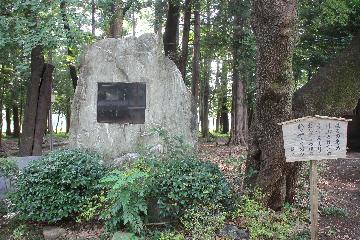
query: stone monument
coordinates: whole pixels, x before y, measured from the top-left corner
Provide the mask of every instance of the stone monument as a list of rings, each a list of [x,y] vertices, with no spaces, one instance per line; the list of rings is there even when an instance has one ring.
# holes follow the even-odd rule
[[[72,106],[70,136],[70,147],[91,149],[111,157],[117,157],[130,152],[136,152],[140,147],[160,144],[159,136],[147,134],[151,128],[160,127],[166,130],[173,135],[182,136],[186,142],[192,145],[196,143],[197,124],[191,94],[184,84],[180,73],[175,64],[164,55],[156,36],[151,34],[145,34],[137,38],[133,37],[118,39],[105,39],[98,42],[89,47],[83,57],[81,63],[80,75]]]

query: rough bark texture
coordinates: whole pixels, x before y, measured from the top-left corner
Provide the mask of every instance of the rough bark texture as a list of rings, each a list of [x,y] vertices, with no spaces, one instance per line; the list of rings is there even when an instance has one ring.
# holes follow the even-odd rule
[[[245,84],[244,85],[245,80],[240,75],[245,71],[241,71],[241,63],[244,64],[241,58],[241,43],[244,37],[244,28],[245,20],[240,16],[235,16],[234,21],[233,46],[233,67],[232,100],[231,123],[231,127],[229,143],[232,144],[246,146],[247,144],[247,107],[245,95],[246,95]]]
[[[318,72],[311,78],[311,80],[296,92],[293,99],[293,106],[295,117],[310,115],[321,115],[334,116],[338,117],[351,114],[357,105],[360,94],[360,32],[354,36],[351,44],[332,61],[328,64],[320,68]]]
[[[200,68],[200,12],[197,7],[194,12],[194,19],[195,17],[194,24],[194,37],[193,46],[194,44],[193,51],[193,56],[192,75],[192,89],[191,87],[193,97],[194,97],[196,105],[198,105],[199,100],[199,96]]]
[[[164,35],[163,40],[165,55],[167,56],[176,63],[178,62],[177,60],[178,32],[179,25],[180,9],[179,1],[168,0],[168,7],[167,18],[166,22]]]
[[[44,71],[39,89],[39,94],[37,106],[35,126],[34,137],[34,141],[32,155],[42,155],[42,145],[44,133],[46,132],[47,120],[48,115],[50,107],[51,99],[51,94],[52,74],[55,66],[49,64],[45,64]]]
[[[7,136],[11,136],[12,135],[11,128],[11,110],[10,108],[6,106],[5,110],[6,126],[6,134]]]
[[[188,55],[188,46],[190,29],[191,19],[191,6],[192,0],[185,0],[184,9],[184,22],[182,40],[182,46],[181,53],[178,66],[184,80],[185,80],[186,70],[187,61]]]
[[[221,133],[225,134],[229,132],[229,119],[228,115],[229,111],[227,104],[228,100],[227,94],[228,78],[228,71],[227,66],[225,61],[223,61],[222,66],[221,76],[220,83],[219,107],[220,113],[220,117],[219,121]]]
[[[17,104],[13,104],[12,110],[13,114],[13,136],[15,137],[19,137],[20,135],[20,124],[19,111],[18,106]]]
[[[44,58],[42,54],[42,46],[37,46],[32,49],[31,56],[31,76],[29,84],[28,82],[26,104],[24,110],[24,118],[19,152],[21,156],[32,155],[33,145],[34,139],[35,125],[37,109],[37,105],[39,93],[39,88],[43,72],[44,64]]]
[[[121,5],[121,4],[117,3],[112,3],[111,6],[112,19],[110,25],[110,37],[114,38],[118,38],[122,37],[123,31],[123,24],[124,14],[125,14]]]
[[[282,207],[285,201],[288,187],[290,192],[293,187],[293,181],[296,177],[291,170],[292,166],[285,163],[281,127],[277,124],[290,119],[292,115],[292,91],[294,83],[292,76],[292,59],[294,47],[296,20],[296,0],[282,1],[284,0],[275,0],[271,1],[263,0],[252,0],[252,25],[256,37],[257,49],[257,66],[256,79],[257,93],[256,106],[254,120],[251,130],[251,134],[249,154],[247,164],[247,170],[253,169],[257,172],[248,179],[248,183],[259,186],[265,194],[264,202],[268,206],[274,209],[278,209]]]
[[[209,104],[210,86],[209,81],[210,83],[210,78],[211,64],[210,60],[206,59],[204,64],[205,70],[205,74],[204,78],[202,82],[202,93],[201,120],[201,131],[202,137],[207,139],[209,136]]]

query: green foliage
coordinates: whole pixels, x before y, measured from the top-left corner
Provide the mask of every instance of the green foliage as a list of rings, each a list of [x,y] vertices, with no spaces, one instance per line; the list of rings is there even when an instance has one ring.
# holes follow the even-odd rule
[[[190,158],[187,159],[175,158],[162,162],[156,171],[156,175],[154,177],[154,187],[153,194],[158,200],[159,207],[165,216],[169,216],[178,217],[182,215],[186,209],[193,207],[191,206],[213,204],[226,205],[229,203],[231,196],[231,191],[230,186],[226,181],[223,175],[217,166],[209,162],[203,162],[199,160]]]
[[[249,231],[251,239],[289,239],[290,236],[292,240],[292,237],[297,234],[296,230],[297,231],[301,230],[302,214],[294,211],[288,204],[284,208],[282,212],[276,212],[267,208],[261,203],[262,195],[259,190],[255,190],[252,197],[246,196],[248,195],[243,196],[239,204],[238,205],[238,209],[235,214],[235,217],[240,218],[245,226]]]
[[[208,206],[196,206],[192,208],[186,210],[184,215],[181,219],[181,222],[184,226],[187,231],[191,233],[192,239],[197,240],[211,240],[215,237],[216,231],[224,227],[226,217],[226,213],[218,210],[222,208],[214,205],[210,205]]]
[[[106,228],[110,231],[116,231],[121,224],[125,225],[129,230],[138,233],[143,229],[143,217],[147,212],[147,203],[146,198],[148,189],[146,184],[149,174],[135,167],[128,170],[121,171],[119,170],[115,170],[101,180],[101,184],[108,189],[108,193],[106,194],[105,201],[107,205],[102,216],[106,221]]]
[[[119,232],[115,232],[112,238],[110,239],[113,240],[138,240],[139,238],[137,237],[132,233]]]
[[[321,213],[327,216],[346,217],[349,216],[345,209],[334,206],[329,206],[331,207],[323,207],[320,209]]]
[[[185,240],[185,237],[181,234],[177,232],[167,231],[160,233],[160,236],[155,239],[159,240]]]
[[[99,179],[104,175],[104,169],[100,162],[100,157],[96,154],[85,151],[77,150],[59,150],[51,153],[38,160],[31,162],[24,172],[20,174],[16,185],[16,189],[10,196],[11,201],[14,206],[14,210],[19,212],[22,219],[37,221],[54,222],[67,218],[82,211],[82,208],[97,191],[97,186]]]
[[[0,158],[0,177],[4,177],[10,179],[10,180],[14,180],[16,178],[19,173],[19,169],[16,163],[13,159],[9,158]]]

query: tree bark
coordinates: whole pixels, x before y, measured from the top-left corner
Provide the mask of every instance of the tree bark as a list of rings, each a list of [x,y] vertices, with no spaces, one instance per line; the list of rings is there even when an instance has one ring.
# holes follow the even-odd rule
[[[122,37],[123,33],[123,26],[124,12],[122,7],[120,3],[119,3],[116,2],[111,4],[111,8],[112,18],[110,25],[110,37],[114,38],[118,38]]]
[[[312,76],[311,80],[301,88],[295,92],[293,99],[293,105],[294,115],[298,117],[310,115],[323,115],[339,117],[346,115],[351,115],[357,104],[360,94],[360,39],[360,31],[353,38],[349,46],[337,56],[328,64],[319,68],[318,72]]]
[[[185,82],[186,70],[188,55],[189,48],[188,47],[190,29],[191,21],[191,14],[192,0],[185,0],[184,9],[184,22],[182,40],[182,46],[181,53],[178,66],[184,80]]]
[[[24,110],[24,119],[22,129],[22,133],[20,143],[20,147],[19,152],[21,156],[25,156],[32,155],[34,139],[35,125],[36,120],[37,106],[39,94],[39,89],[43,72],[44,66],[44,59],[41,46],[37,46],[32,49],[31,56],[31,76],[29,84],[28,82],[26,104]]]
[[[197,107],[198,105],[199,101],[199,97],[200,69],[200,13],[199,9],[198,2],[195,8],[194,15],[195,20],[194,21],[194,34],[193,51],[193,55],[192,76],[192,86],[191,91],[192,89],[192,95],[195,101],[196,105]]]
[[[179,19],[180,15],[180,5],[179,1],[169,0],[168,3],[168,9],[164,35],[163,40],[165,55],[167,56],[177,64],[178,62],[177,52],[178,40]]]
[[[202,96],[201,121],[201,129],[202,137],[206,139],[209,137],[209,103],[210,87],[209,83],[210,81],[211,63],[209,59],[206,59],[204,65],[205,70],[205,74],[204,78],[202,82],[203,83],[202,92]]]
[[[247,144],[247,116],[246,91],[245,78],[241,77],[241,73],[244,74],[244,68],[240,65],[245,63],[241,58],[241,46],[244,36],[244,31],[245,19],[237,13],[234,18],[233,46],[233,73],[232,94],[231,127],[229,143],[237,145],[246,146]],[[240,0],[235,1],[236,5],[240,5]]]
[[[15,103],[14,103],[12,108],[13,114],[13,136],[17,138],[20,136],[20,123],[19,112],[18,105]]]
[[[253,170],[257,171],[251,177],[247,179],[247,183],[255,184],[260,187],[265,194],[264,203],[273,209],[278,209],[282,207],[286,199],[286,195],[293,189],[293,183],[296,178],[292,170],[297,167],[285,162],[281,128],[278,123],[288,120],[292,117],[292,96],[294,85],[294,81],[292,75],[292,60],[296,31],[296,0],[283,1],[279,0],[268,1],[264,0],[252,0],[252,25],[255,35],[257,48],[256,97],[256,106],[254,114],[254,121],[252,125],[249,154],[247,164],[247,170]]]
[[[7,105],[5,109],[6,126],[6,134],[7,136],[11,136],[12,135],[11,128],[11,110]]]
[[[227,63],[223,60],[221,75],[220,79],[221,83],[220,84],[220,97],[219,95],[220,101],[220,107],[219,105],[220,111],[220,125],[221,133],[226,134],[229,132],[229,125],[228,108],[227,104],[228,100],[227,95],[228,75]]]
[[[32,154],[37,156],[42,154],[42,145],[44,133],[46,130],[48,115],[50,107],[51,101],[51,95],[52,75],[54,68],[54,66],[50,64],[45,64],[41,83],[39,89],[39,94],[37,106],[36,120],[35,122],[34,141]]]

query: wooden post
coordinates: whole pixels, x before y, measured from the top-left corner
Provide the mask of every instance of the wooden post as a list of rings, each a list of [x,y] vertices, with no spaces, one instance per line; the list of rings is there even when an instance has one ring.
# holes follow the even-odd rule
[[[317,161],[315,160],[310,160],[310,216],[311,224],[310,228],[311,236],[311,240],[318,240],[318,195],[317,180],[318,176],[317,169]]]

